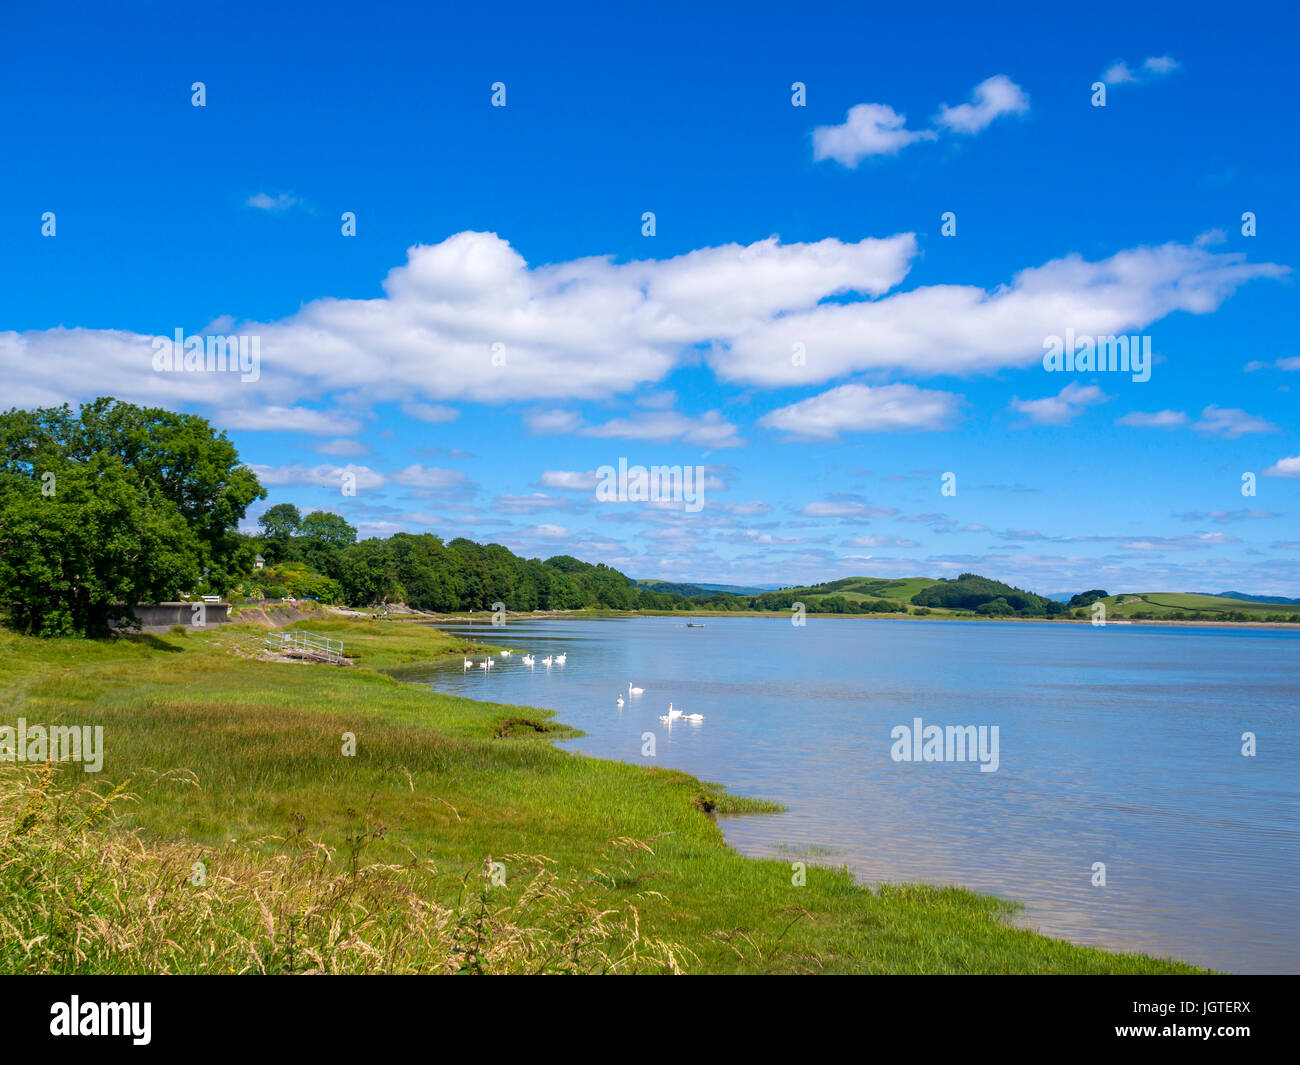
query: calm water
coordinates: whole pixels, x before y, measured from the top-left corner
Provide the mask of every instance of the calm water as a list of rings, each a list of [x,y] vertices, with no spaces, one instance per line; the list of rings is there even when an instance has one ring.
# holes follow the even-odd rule
[[[788,814],[724,819],[726,839],[743,853],[848,865],[864,881],[953,883],[1025,902],[1024,923],[1077,942],[1151,953],[1235,972],[1300,971],[1300,631],[820,619],[810,617],[804,629],[771,619],[709,619],[701,630],[672,619],[515,621],[503,630],[480,625],[452,629],[539,656],[531,672],[516,656],[487,674],[437,667],[402,674],[443,691],[494,701],[550,708],[588,734],[570,745],[586,753],[641,764],[642,732],[657,733],[657,763],[677,767],[737,792],[781,801]],[[999,770],[981,773],[976,764],[894,762],[890,730],[919,716],[926,724],[999,726]],[[660,724],[670,699],[678,709],[706,715],[702,724]],[[1259,738],[1256,757],[1242,757],[1240,736],[1249,730]],[[567,665],[545,670],[541,656],[567,650]],[[1094,862],[1105,862],[1107,886],[1091,886]],[[628,699],[629,680],[646,692]]]

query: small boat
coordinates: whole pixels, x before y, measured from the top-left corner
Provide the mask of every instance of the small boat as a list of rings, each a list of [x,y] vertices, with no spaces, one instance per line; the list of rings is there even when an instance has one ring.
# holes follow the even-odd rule
[[[702,623],[687,623],[685,627],[692,628],[703,628],[706,626]]]

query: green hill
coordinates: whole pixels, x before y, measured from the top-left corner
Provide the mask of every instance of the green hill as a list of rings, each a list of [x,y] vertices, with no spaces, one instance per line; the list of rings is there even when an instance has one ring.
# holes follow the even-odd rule
[[[1287,620],[1300,617],[1300,608],[1265,602],[1256,602],[1213,595],[1190,593],[1124,593],[1101,600],[1106,606],[1108,615],[1129,618],[1205,620]]]

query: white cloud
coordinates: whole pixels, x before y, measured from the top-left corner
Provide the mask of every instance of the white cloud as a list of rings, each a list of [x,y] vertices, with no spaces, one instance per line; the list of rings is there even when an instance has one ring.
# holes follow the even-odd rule
[[[1234,439],[1246,434],[1272,432],[1277,431],[1277,427],[1266,420],[1249,414],[1242,409],[1222,408],[1212,404],[1203,409],[1200,421],[1192,425],[1195,430],[1226,438]]]
[[[404,487],[436,491],[458,490],[468,486],[468,480],[463,472],[414,464],[390,475],[389,480],[396,484]]]
[[[1112,64],[1102,75],[1102,80],[1108,85],[1117,85],[1136,81],[1136,77],[1125,62],[1121,60]]]
[[[532,513],[536,511],[549,509],[568,508],[574,504],[569,500],[559,498],[538,492],[524,495],[501,495],[494,502],[494,509],[503,513]]]
[[[268,406],[261,408],[228,409],[217,415],[220,428],[263,431],[288,431],[316,435],[346,435],[359,433],[363,427],[361,421],[338,412],[324,411],[301,407]]]
[[[363,491],[381,488],[386,482],[384,475],[366,466],[350,464],[342,466],[324,464],[313,467],[304,467],[298,464],[276,467],[254,464],[250,467],[264,486],[308,485],[339,490],[344,482],[344,475],[351,474],[356,490]]]
[[[1263,472],[1265,476],[1276,477],[1300,477],[1300,455],[1283,458]]]
[[[571,535],[565,527],[552,524],[540,524],[529,529],[522,530],[520,535],[527,538],[546,539],[566,539]]]
[[[152,370],[152,336],[114,330],[58,329],[0,333],[0,391],[16,405],[46,405],[104,395],[175,408],[199,405],[231,413],[226,427],[285,429],[338,437],[358,431],[356,418],[301,405],[328,393],[354,411],[375,403],[530,402],[539,406],[526,420],[535,431],[572,432],[581,424],[576,414],[546,410],[545,402],[641,393],[681,365],[705,359],[722,379],[767,387],[808,386],[863,371],[895,369],[914,374],[966,374],[1038,362],[1043,338],[1071,328],[1092,335],[1129,334],[1176,310],[1207,314],[1249,279],[1285,276],[1285,266],[1248,263],[1243,254],[1174,244],[1124,251],[1095,264],[1075,255],[1022,271],[992,290],[962,285],[932,285],[886,295],[904,279],[918,248],[912,233],[861,241],[782,244],[778,239],[703,249],[669,259],[618,264],[597,257],[532,268],[494,233],[460,233],[435,246],[418,246],[387,276],[383,298],[357,300],[319,299],[279,322],[232,322],[224,331],[261,337],[261,377],[244,383],[237,374],[165,373]],[[724,424],[696,426],[695,441],[721,447],[733,431]],[[505,366],[493,365],[492,344],[505,344]],[[806,366],[790,359],[797,343],[806,347]]]
[[[295,206],[301,205],[302,201],[298,198],[282,192],[272,196],[263,191],[250,196],[246,202],[248,206],[261,210],[276,212],[284,211]]]
[[[1108,336],[1140,332],[1153,322],[1177,310],[1201,314],[1213,311],[1241,285],[1252,279],[1285,277],[1290,268],[1271,264],[1249,264],[1242,254],[1174,244],[1125,250],[1097,263],[1072,255],[1018,272],[1009,283],[988,291],[977,286],[933,285],[893,294],[880,299],[825,303],[755,323],[712,350],[709,359],[722,378],[767,387],[801,385],[865,371],[896,369],[915,374],[964,374],[1041,363],[1044,339],[1073,327],[1077,335]],[[797,343],[805,346],[805,365],[795,365],[789,354]]]
[[[860,536],[845,541],[843,546],[852,547],[877,548],[883,547],[898,548],[913,548],[921,546],[918,542],[910,539],[884,536]]]
[[[875,386],[847,384],[771,412],[761,417],[758,424],[806,439],[834,439],[842,432],[872,432],[914,430],[934,430],[946,428],[955,417],[961,398],[953,393],[922,389],[906,384]]]
[[[1082,413],[1086,407],[1104,402],[1109,399],[1097,385],[1085,386],[1073,381],[1056,395],[1035,400],[1012,399],[1011,408],[1026,415],[1035,423],[1046,425],[1059,425],[1066,424]]]
[[[843,125],[817,127],[813,133],[814,161],[832,159],[851,169],[856,167],[861,160],[870,156],[895,154],[905,147],[918,141],[935,139],[937,135],[932,130],[906,130],[906,117],[884,104],[864,103],[850,107]]]
[[[1244,365],[1245,372],[1255,372],[1271,368],[1286,371],[1300,371],[1300,357],[1290,356],[1270,361],[1253,360]]]
[[[1130,412],[1117,419],[1117,424],[1136,427],[1169,428],[1181,426],[1187,423],[1188,419],[1184,412],[1172,410],[1162,410],[1154,412]]]
[[[1136,73],[1124,60],[1117,60],[1103,73],[1101,78],[1107,85],[1140,84],[1168,74],[1179,68],[1180,64],[1171,56],[1155,56],[1146,58]]]
[[[1143,61],[1143,69],[1148,72],[1159,75],[1169,73],[1178,68],[1179,64],[1176,60],[1169,56],[1149,57]]]
[[[709,411],[698,417],[691,417],[675,411],[663,411],[612,419],[604,424],[583,429],[581,435],[599,438],[616,438],[640,440],[663,444],[678,441],[708,448],[726,448],[740,446],[744,441],[739,437],[737,427],[724,419],[718,411]]]
[[[799,512],[805,516],[822,518],[835,517],[851,517],[863,519],[888,518],[897,514],[897,510],[890,507],[871,506],[860,502],[844,501],[823,501],[806,504]]]
[[[524,416],[524,423],[529,431],[537,435],[553,435],[570,433],[582,424],[582,418],[575,412],[558,409],[531,411]]]
[[[599,477],[595,471],[580,472],[572,471],[547,470],[542,474],[541,483],[544,487],[573,491],[593,491],[599,481]]]
[[[974,88],[971,101],[952,107],[942,106],[936,120],[938,124],[954,132],[964,134],[975,134],[985,129],[998,117],[1009,114],[1021,114],[1029,110],[1029,98],[1022,88],[1004,74],[989,77]]]

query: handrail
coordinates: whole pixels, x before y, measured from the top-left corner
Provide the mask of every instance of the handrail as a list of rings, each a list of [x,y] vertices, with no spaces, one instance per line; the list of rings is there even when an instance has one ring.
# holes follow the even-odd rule
[[[338,663],[343,657],[343,642],[331,639],[320,634],[303,630],[292,630],[269,634],[267,641],[272,650],[276,650],[282,653],[290,651],[306,657],[319,658],[332,663]]]

